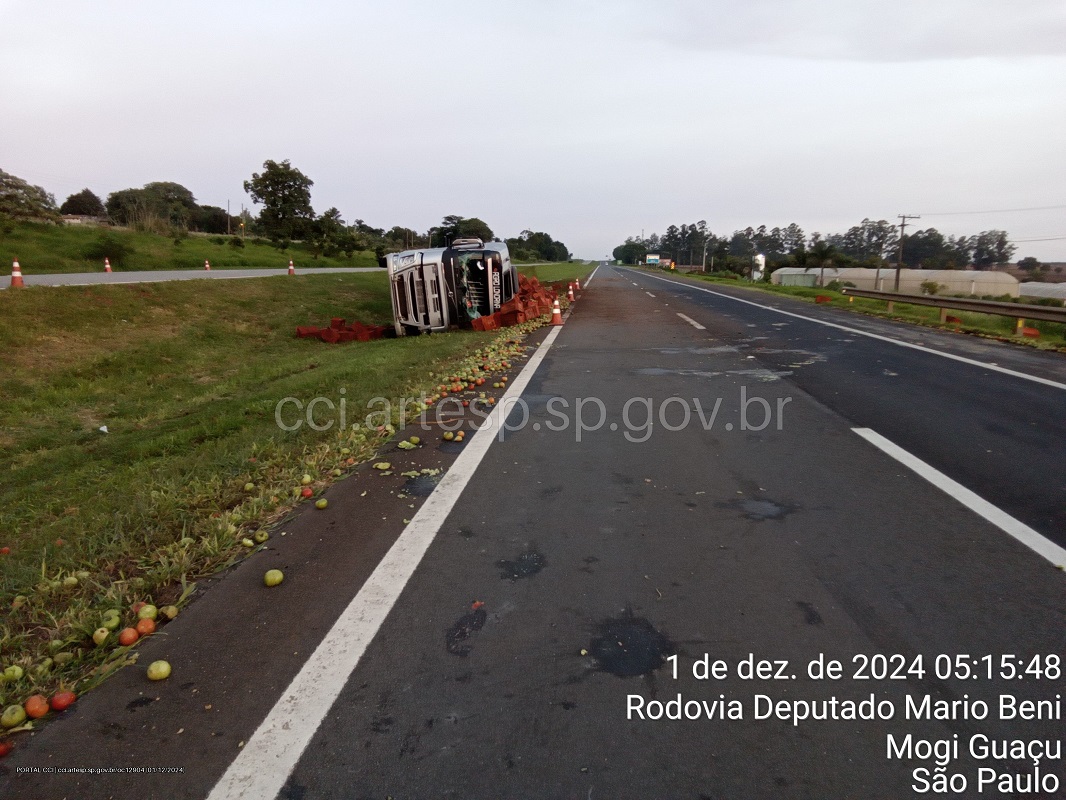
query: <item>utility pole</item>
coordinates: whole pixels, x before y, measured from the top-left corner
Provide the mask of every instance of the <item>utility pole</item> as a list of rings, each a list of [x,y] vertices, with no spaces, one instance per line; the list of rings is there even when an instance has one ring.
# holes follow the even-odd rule
[[[910,215],[902,214],[897,216],[901,219],[900,227],[900,235],[897,256],[897,266],[895,274],[895,281],[894,290],[897,294],[899,292],[902,263],[903,250],[904,230],[907,224],[907,219],[920,219],[920,215]]]

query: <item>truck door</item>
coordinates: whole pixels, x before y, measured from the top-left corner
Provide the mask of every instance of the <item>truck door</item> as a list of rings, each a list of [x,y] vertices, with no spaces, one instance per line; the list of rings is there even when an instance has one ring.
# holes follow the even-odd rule
[[[423,320],[425,325],[432,330],[446,330],[449,323],[446,305],[443,302],[445,288],[443,284],[444,276],[441,262],[430,262],[422,264],[423,270],[421,283],[424,291],[424,309]]]

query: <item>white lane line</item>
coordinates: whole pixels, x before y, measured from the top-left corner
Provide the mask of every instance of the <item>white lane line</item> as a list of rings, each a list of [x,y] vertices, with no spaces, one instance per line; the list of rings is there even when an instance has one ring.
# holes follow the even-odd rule
[[[598,265],[589,276],[586,280],[584,286],[587,288],[595,276],[599,269],[601,265]]]
[[[210,793],[208,800],[263,799],[276,797],[424,555],[489,448],[505,419],[562,328],[553,328],[488,417],[486,424],[474,435],[432,493],[298,673]]]
[[[925,479],[1053,564],[1061,569],[1066,565],[1066,550],[1048,539],[1038,532],[1008,514],[871,429],[865,428],[853,428],[854,432]]]
[[[679,312],[677,312],[677,316],[698,330],[706,330],[705,326],[702,325],[686,315]]]
[[[646,277],[664,281],[681,287],[704,292],[723,298],[750,305],[787,316],[804,320],[851,333],[936,355],[971,365],[1035,382],[1056,388],[1066,390],[1066,384],[992,364],[938,350],[922,345],[916,344],[831,322],[776,308],[701,287],[653,275],[647,275]]]
[[[650,297],[654,298],[656,296],[650,292],[646,291],[646,294]]]

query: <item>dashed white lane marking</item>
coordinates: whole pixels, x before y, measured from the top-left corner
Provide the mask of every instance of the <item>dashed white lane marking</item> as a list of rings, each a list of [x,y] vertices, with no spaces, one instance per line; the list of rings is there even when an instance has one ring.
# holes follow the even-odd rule
[[[654,298],[655,296],[653,293],[646,291],[646,294],[650,297]]]
[[[670,283],[683,288],[692,289],[737,302],[753,306],[784,315],[904,347],[921,351],[982,368],[1017,377],[1066,391],[1066,384],[999,366],[995,364],[976,360],[886,336],[811,317],[718,292],[712,290],[649,274],[646,277]]]
[[[505,420],[505,413],[511,410],[562,328],[554,327],[488,417],[486,424],[474,435],[427,500],[332,627],[210,793],[208,800],[263,799],[277,797],[304,751],[468,483]]]
[[[1048,539],[1038,532],[1008,514],[871,429],[865,428],[853,428],[854,432],[928,481],[1059,568],[1066,566],[1066,550]]]
[[[702,325],[686,315],[679,312],[677,312],[677,316],[698,330],[706,330],[705,326]]]

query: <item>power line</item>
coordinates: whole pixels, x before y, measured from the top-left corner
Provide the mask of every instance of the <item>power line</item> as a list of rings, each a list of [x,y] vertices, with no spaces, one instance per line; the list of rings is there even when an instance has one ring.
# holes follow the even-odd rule
[[[1054,237],[1033,238],[1019,239],[1015,239],[1011,241],[1022,243],[1020,242],[1030,242],[1051,241],[1066,240],[1066,236],[1052,236]]]
[[[939,212],[923,213],[923,216],[945,216],[1007,213],[1037,211],[1066,209],[1066,204],[1063,205],[1056,205],[1036,207],[974,211]]]

